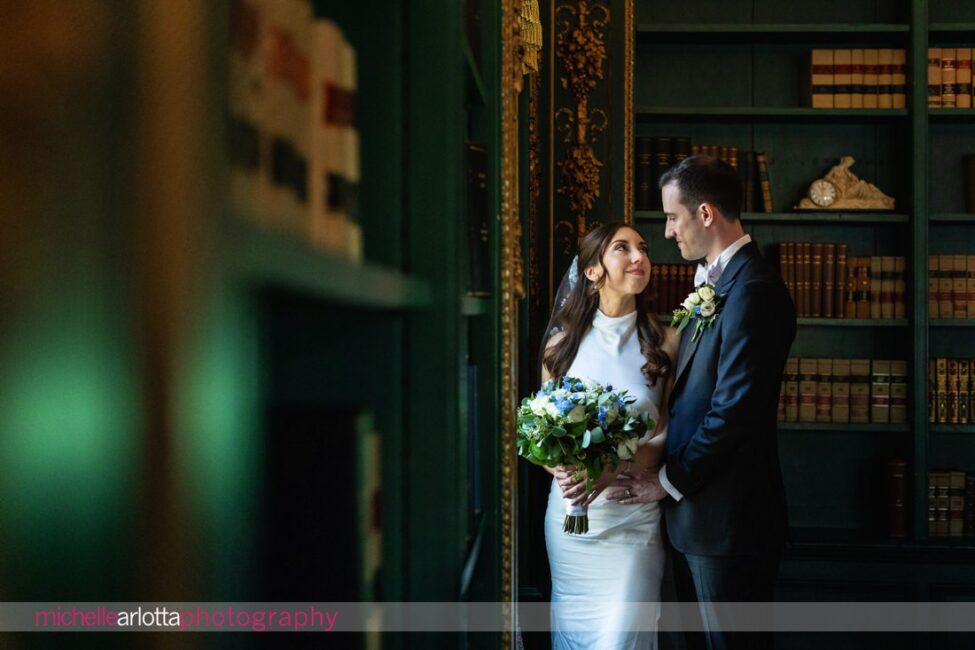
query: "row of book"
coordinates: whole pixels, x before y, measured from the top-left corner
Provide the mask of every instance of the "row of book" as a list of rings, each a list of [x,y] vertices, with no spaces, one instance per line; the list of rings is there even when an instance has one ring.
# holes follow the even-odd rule
[[[901,319],[906,317],[906,258],[894,256],[847,257],[848,244],[836,243],[783,242],[779,244],[779,265],[783,279],[793,298],[799,317],[822,318],[879,319]]]
[[[929,360],[928,381],[929,422],[943,424],[962,424],[975,423],[975,373],[975,360],[938,357]]]
[[[927,103],[929,107],[970,109],[973,105],[972,96],[972,48],[929,48],[927,66],[928,71],[927,94]]]
[[[362,257],[361,230],[356,220],[360,169],[359,134],[357,128],[357,54],[333,21],[314,17],[309,0],[233,0],[230,4],[230,35],[228,101],[228,153],[230,172],[230,202],[233,211],[265,227],[287,232],[333,253],[357,261]]]
[[[652,302],[651,307],[655,313],[664,314],[670,314],[694,289],[695,266],[687,264],[663,264],[654,266],[648,290]]]
[[[802,59],[800,74],[800,101],[805,105],[813,108],[840,109],[902,109],[906,107],[906,49],[814,49]]]
[[[636,142],[635,197],[636,210],[662,210],[662,205],[658,182],[663,174],[689,156],[706,155],[725,162],[738,171],[742,188],[741,212],[763,211],[770,214],[773,210],[768,169],[768,159],[765,152],[740,151],[737,146],[702,144],[693,144],[689,137],[638,137]]]
[[[956,537],[975,537],[975,474],[962,471],[949,471],[937,470],[928,472],[927,483],[927,508],[928,536],[933,538]]]
[[[906,360],[841,359],[825,358],[803,358],[789,357],[786,362],[778,407],[778,420],[783,422],[852,423],[880,423],[901,424],[907,422],[907,397]]]
[[[929,255],[928,278],[929,294],[928,298],[929,317],[933,319],[975,319],[975,255]]]

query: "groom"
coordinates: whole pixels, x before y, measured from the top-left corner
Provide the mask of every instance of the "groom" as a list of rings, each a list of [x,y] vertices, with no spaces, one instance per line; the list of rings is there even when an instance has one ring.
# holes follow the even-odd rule
[[[657,475],[644,476],[640,491],[661,501],[672,551],[675,585],[680,602],[697,601],[709,649],[772,648],[772,634],[729,634],[729,630],[748,624],[729,610],[711,604],[727,602],[771,602],[787,525],[786,504],[776,441],[776,410],[784,365],[797,330],[795,308],[780,275],[768,264],[742,226],[739,215],[741,193],[739,176],[731,166],[704,155],[687,158],[660,178],[667,238],[675,240],[685,261],[707,260],[698,269],[695,285],[710,283],[724,299],[713,323],[693,342],[694,320],[683,332],[670,402],[665,462]],[[688,643],[701,639],[697,634]]]

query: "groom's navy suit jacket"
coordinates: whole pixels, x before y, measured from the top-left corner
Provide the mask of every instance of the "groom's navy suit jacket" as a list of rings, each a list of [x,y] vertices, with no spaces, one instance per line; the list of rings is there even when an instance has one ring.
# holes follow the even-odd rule
[[[727,264],[716,286],[717,294],[727,296],[715,323],[705,330],[697,342],[691,342],[695,324],[693,320],[684,331],[680,346],[675,382],[669,403],[670,415],[667,438],[666,477],[684,496],[680,503],[666,498],[663,509],[670,541],[679,552],[698,555],[753,555],[782,546],[787,530],[786,503],[777,447],[777,408],[784,365],[796,332],[796,311],[780,275],[768,265],[753,241],[739,250]]]

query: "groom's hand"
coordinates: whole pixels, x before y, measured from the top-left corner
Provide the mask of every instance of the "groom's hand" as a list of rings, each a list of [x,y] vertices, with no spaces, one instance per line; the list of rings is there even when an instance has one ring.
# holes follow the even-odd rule
[[[615,500],[624,505],[658,502],[666,498],[668,494],[659,481],[659,468],[649,468],[633,476],[625,475],[620,475],[614,484],[612,490],[606,494],[606,500]]]

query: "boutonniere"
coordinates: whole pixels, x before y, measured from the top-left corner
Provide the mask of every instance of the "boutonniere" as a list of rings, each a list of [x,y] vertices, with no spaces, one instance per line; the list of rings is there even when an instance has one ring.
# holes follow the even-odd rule
[[[674,310],[671,324],[680,332],[686,328],[692,320],[696,321],[695,329],[692,338],[692,342],[696,342],[705,329],[713,325],[725,301],[726,295],[718,295],[713,284],[702,284],[689,294],[680,307]]]

